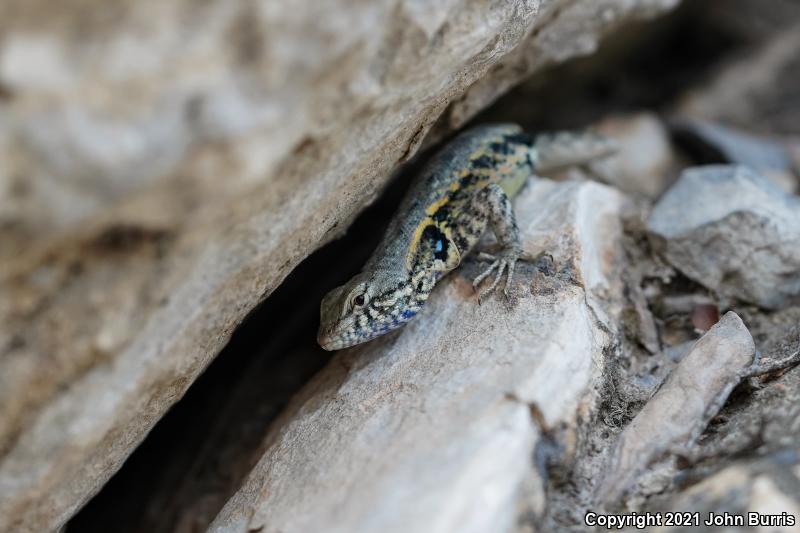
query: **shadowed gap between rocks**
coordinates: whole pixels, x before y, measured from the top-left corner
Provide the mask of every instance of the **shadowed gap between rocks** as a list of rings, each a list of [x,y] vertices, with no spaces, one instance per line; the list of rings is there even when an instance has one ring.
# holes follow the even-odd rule
[[[715,66],[721,64],[747,49],[748,43],[744,36],[721,24],[715,24],[710,8],[723,9],[724,0],[707,0],[682,3],[676,10],[656,20],[635,22],[620,30],[603,42],[596,53],[555,66],[531,77],[477,116],[476,121],[510,121],[544,130],[581,127],[611,114],[647,111],[668,113],[677,98],[689,87],[700,85],[712,76]]]
[[[304,260],[258,308],[254,309],[235,331],[226,347],[190,388],[183,398],[167,413],[104,488],[67,524],[66,532],[202,531],[237,488],[259,456],[259,446],[271,423],[281,412],[289,400],[331,357],[316,344],[320,300],[330,289],[346,281],[360,269],[374,249],[420,162],[426,160],[424,155],[397,174],[381,196],[356,219],[345,236],[325,246]]]

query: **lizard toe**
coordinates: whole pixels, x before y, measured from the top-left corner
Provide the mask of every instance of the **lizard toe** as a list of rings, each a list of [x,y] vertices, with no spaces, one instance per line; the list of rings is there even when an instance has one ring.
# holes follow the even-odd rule
[[[499,260],[494,260],[489,267],[476,277],[474,278],[473,283],[473,288],[477,289],[477,288],[481,283],[482,281],[492,274],[493,271],[499,266],[500,262]]]
[[[509,260],[508,263],[506,281],[503,292],[507,299],[509,297],[510,289],[512,285],[515,268],[516,260]]]
[[[504,295],[508,298],[511,288],[517,260],[523,260],[524,253],[519,250],[511,248],[496,255],[481,252],[478,256],[478,260],[488,260],[492,261],[489,267],[474,279],[473,284],[473,288],[477,291],[478,287],[485,279],[494,274],[494,278],[490,286],[480,291],[478,298],[479,302],[486,296],[492,293],[503,279],[505,276],[505,283],[503,291]]]

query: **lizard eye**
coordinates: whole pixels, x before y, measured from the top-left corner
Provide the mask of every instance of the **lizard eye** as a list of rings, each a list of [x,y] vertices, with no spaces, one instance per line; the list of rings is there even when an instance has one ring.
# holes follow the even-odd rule
[[[355,288],[350,292],[345,300],[341,313],[342,318],[353,311],[363,308],[369,301],[369,295],[365,286],[362,285]]]

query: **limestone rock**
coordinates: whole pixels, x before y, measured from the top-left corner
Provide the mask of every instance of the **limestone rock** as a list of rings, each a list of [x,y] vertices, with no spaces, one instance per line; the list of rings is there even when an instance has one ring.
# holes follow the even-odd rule
[[[720,412],[712,431],[708,431],[693,449],[683,451],[681,469],[673,484],[656,505],[658,509],[720,514],[724,511],[739,514],[758,512],[779,516],[785,512],[798,516],[798,493],[796,489],[800,475],[800,457],[796,445],[800,422],[800,368],[795,366],[773,374],[760,381],[756,390],[745,386],[746,402],[730,402]],[[800,306],[783,311],[752,314],[746,319],[754,337],[769,339],[764,343],[758,343],[758,350],[763,353],[757,367],[771,366],[775,361],[796,361],[800,351]],[[795,527],[764,527],[771,531],[796,531]],[[753,528],[728,528],[732,531],[749,531]]]
[[[729,299],[747,301],[769,309],[779,308],[800,299],[800,213],[800,199],[785,193],[768,180],[745,167],[715,165],[690,169],[684,172],[679,180],[657,203],[648,222],[648,229],[656,246],[671,264],[690,278]]]
[[[598,37],[621,26],[632,18],[644,18],[651,17],[677,6],[681,0],[637,0],[631,1],[609,0],[595,0],[591,2],[569,2],[550,0],[541,2],[540,12],[531,32],[526,35],[521,45],[499,60],[492,70],[492,76],[478,79],[463,96],[455,100],[442,118],[448,127],[459,127],[484,106],[520,81],[520,70],[528,73],[542,71],[547,67],[573,57],[587,55],[596,51],[600,41]]]
[[[309,253],[344,230],[357,212],[375,196],[397,165],[413,156],[431,126],[456,99],[470,105],[457,115],[465,120],[513,82],[545,65],[587,51],[604,32],[632,17],[654,14],[675,4],[674,0],[605,1],[601,3],[524,0],[510,2],[300,1],[286,7],[268,2],[193,2],[148,0],[121,5],[67,0],[55,10],[41,2],[5,1],[0,29],[0,325],[0,530],[37,531],[57,529],[113,474],[137,444],[226,343],[233,328]]]
[[[752,337],[738,315],[730,311],[695,344],[664,383],[621,434],[598,492],[599,498],[608,503],[612,503],[623,495],[635,481],[637,476],[673,449],[693,444],[710,420],[718,411],[735,385],[739,383],[743,371],[753,363],[755,348]]]
[[[753,135],[743,131],[716,123],[702,120],[685,118],[674,121],[671,129],[680,142],[694,157],[699,164],[724,163],[747,166],[765,176],[778,185],[787,193],[795,193],[798,183],[793,171],[793,165],[790,148],[777,140]]]
[[[549,271],[522,265],[510,302],[496,295],[478,306],[469,280],[480,269],[471,261],[439,285],[421,314],[403,330],[339,354],[298,396],[265,441],[265,453],[238,492],[217,517],[210,530],[230,532],[370,531],[493,532],[510,530],[516,519],[516,500],[524,483],[532,483],[541,509],[543,482],[531,461],[543,429],[567,426],[574,430],[576,417],[590,416],[603,363],[602,350],[612,342],[607,329],[618,312],[621,288],[614,274],[621,258],[620,194],[594,182],[558,184],[542,179],[523,193],[515,205],[527,250],[546,249],[553,255],[555,268]]]
[[[737,533],[756,530],[791,533],[798,530],[797,518],[800,514],[800,504],[792,492],[783,488],[798,483],[798,476],[781,463],[786,460],[776,454],[768,458],[774,461],[739,461],[712,475],[672,498],[668,505],[669,511],[685,513],[699,513],[701,526],[707,519],[718,520],[717,526],[728,525],[723,530]],[[666,533],[685,531],[684,527],[671,526],[658,529]],[[743,517],[743,523],[733,525],[731,515]]]
[[[677,164],[677,157],[671,145],[667,130],[656,115],[649,113],[641,113],[636,115],[609,118],[599,123],[595,129],[618,142],[619,150],[617,154],[591,164],[591,170],[594,175],[626,192],[639,194],[650,199],[655,199],[673,182],[678,173]]]

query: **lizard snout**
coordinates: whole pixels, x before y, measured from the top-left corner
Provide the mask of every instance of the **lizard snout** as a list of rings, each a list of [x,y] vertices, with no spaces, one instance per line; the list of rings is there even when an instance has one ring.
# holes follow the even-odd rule
[[[333,344],[334,339],[333,332],[334,327],[332,325],[326,326],[321,324],[317,336],[317,341],[320,346],[324,349],[330,351],[337,349]]]

